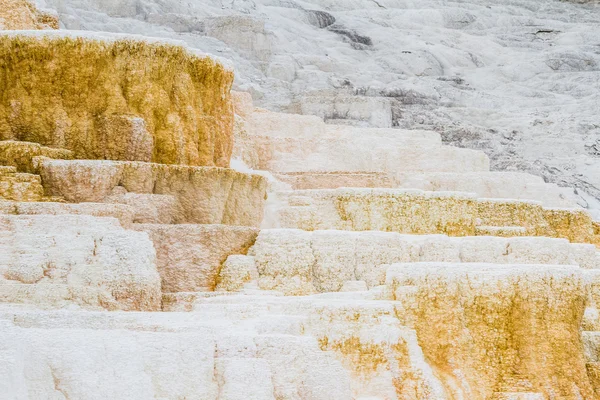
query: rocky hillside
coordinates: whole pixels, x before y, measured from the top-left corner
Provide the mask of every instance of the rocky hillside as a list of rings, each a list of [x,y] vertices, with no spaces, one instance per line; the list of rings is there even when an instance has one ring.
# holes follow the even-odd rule
[[[491,171],[498,160],[482,151],[445,144],[454,122],[426,125],[425,116],[475,118],[494,124],[492,110],[522,123],[527,85],[539,82],[538,105],[550,99],[542,79],[570,89],[577,76],[593,80],[595,62],[589,49],[590,72],[563,71],[565,57],[534,60],[532,54],[549,55],[549,41],[530,48],[501,47],[483,33],[485,22],[506,26],[504,36],[523,34],[509,30],[525,13],[522,3],[500,8],[514,17],[493,19],[495,8],[469,6],[467,14],[448,14],[449,4],[439,11],[391,10],[391,2],[373,1],[368,11],[352,9],[358,1],[324,11],[305,3],[228,3],[212,7],[99,0],[96,4],[60,2],[60,24],[92,24],[98,29],[144,31],[183,38],[194,43],[110,32],[50,30],[36,18],[47,13],[22,0],[0,10],[2,21],[21,21],[29,30],[0,30],[0,398],[11,400],[199,399],[204,400],[600,400],[600,220],[578,204],[583,198],[573,190],[521,171]],[[577,99],[578,114],[569,114],[568,102],[554,103],[556,125],[593,119],[593,85],[579,82],[590,94]],[[569,10],[584,19],[586,4],[549,3],[547,13]],[[400,39],[401,20],[412,39],[389,53],[376,47]],[[319,47],[336,58],[335,64],[319,63]],[[411,91],[385,91],[393,84],[413,82]],[[470,62],[453,43],[473,46]],[[531,72],[542,64],[557,67],[550,75]],[[468,64],[504,59],[511,67]],[[443,88],[469,106],[447,103]],[[332,79],[345,64],[348,84]],[[229,63],[202,51],[220,52],[235,61]],[[578,160],[549,142],[542,147]],[[438,75],[426,75],[434,61],[439,61]],[[264,22],[276,14],[282,29]],[[426,25],[439,44],[417,29]],[[417,58],[402,64],[393,54]],[[301,39],[316,31],[312,45]],[[296,112],[276,112],[257,104]]]
[[[134,33],[182,39],[190,45],[234,60],[237,74],[236,88],[249,91],[259,105],[275,110],[318,115],[335,122],[385,127],[394,126],[411,129],[431,129],[440,133],[445,143],[485,151],[490,157],[492,170],[524,171],[543,177],[545,181],[576,188],[582,205],[597,208],[600,196],[600,9],[596,1],[522,0],[499,2],[484,0],[444,1],[361,0],[194,0],[182,2],[151,0],[45,0],[45,5],[58,11],[64,28]]]

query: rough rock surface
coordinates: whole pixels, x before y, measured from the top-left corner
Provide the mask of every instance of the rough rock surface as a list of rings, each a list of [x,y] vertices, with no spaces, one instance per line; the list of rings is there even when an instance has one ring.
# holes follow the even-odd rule
[[[116,219],[69,215],[54,216],[48,215],[29,215],[7,216],[0,217],[0,253],[2,257],[0,264],[0,302],[38,304],[45,307],[53,307],[74,304],[88,308],[103,308],[111,310],[132,310],[155,311],[160,309],[160,282],[156,267],[156,253],[146,234],[124,230]]]
[[[117,1],[94,0],[46,0],[47,5],[56,9],[66,29],[126,32],[182,39],[190,46],[222,55],[234,61],[237,72],[237,88],[251,92],[260,106],[287,112],[313,112],[333,122],[379,126],[383,123],[410,129],[432,129],[439,132],[446,143],[485,151],[490,158],[492,169],[528,172],[560,185],[577,187],[581,203],[600,208],[593,198],[600,199],[600,171],[597,110],[600,57],[597,52],[600,21],[597,1],[521,0],[500,3],[488,0],[469,0],[458,2],[431,0],[415,2],[400,0],[197,0],[182,2],[167,2],[156,0]],[[216,16],[228,22],[226,35],[207,28]],[[370,115],[380,115],[374,122]]]
[[[465,236],[491,233],[479,230],[490,228],[522,228],[522,233],[531,236],[546,236],[563,238],[582,243],[596,243],[597,238],[594,229],[594,224],[589,214],[580,208],[544,208],[539,202],[480,198],[466,192],[427,192],[411,189],[392,189],[340,188],[336,189],[318,189],[277,192],[279,202],[269,207],[267,212],[275,215],[267,227],[297,228],[307,230],[318,230],[335,229],[361,231],[372,230],[389,231],[411,234],[446,234],[452,236]]]
[[[570,188],[561,188],[554,184],[544,182],[540,177],[523,173],[489,172],[489,161],[483,152],[443,146],[440,135],[434,131],[351,127],[342,125],[326,125],[323,120],[311,116],[293,115],[271,112],[254,107],[251,99],[245,93],[233,92],[236,109],[235,143],[233,156],[253,169],[265,169],[273,172],[276,178],[291,185],[293,189],[306,189],[350,187],[401,187],[440,191],[468,191],[485,198],[498,198],[536,200],[550,207],[577,207],[579,196]]]
[[[53,196],[59,196],[70,202],[96,202],[109,201],[126,203],[132,194],[143,194],[172,196],[176,202],[170,204],[168,209],[159,210],[162,214],[172,212],[150,222],[161,222],[160,218],[165,218],[177,223],[220,224],[254,226],[259,226],[262,219],[266,187],[266,180],[259,175],[242,173],[231,169],[212,167],[200,167],[132,162],[125,162],[94,160],[64,160],[41,159],[37,167],[47,194]],[[118,198],[119,194],[126,194],[123,199]],[[142,216],[135,222],[144,222]]]
[[[231,71],[198,52],[158,40],[78,32],[45,37],[32,32],[0,35],[0,44],[9,55],[0,74],[0,136],[0,176],[0,398],[25,399],[377,400],[593,400],[600,396],[600,222],[578,204],[590,197],[529,174],[490,172],[490,157],[481,151],[443,145],[455,128],[483,122],[498,131],[517,129],[526,113],[538,116],[528,138],[544,130],[543,140],[554,144],[557,131],[571,145],[559,150],[572,159],[579,142],[560,129],[588,123],[594,103],[595,51],[591,43],[598,20],[583,13],[591,4],[526,0],[497,4],[482,0],[462,2],[383,0],[258,0],[169,2],[153,0],[40,0],[40,5],[57,7],[63,27],[131,31],[181,38],[194,46],[233,58],[238,72],[236,85],[250,93],[230,93]],[[503,158],[520,159],[520,143],[503,152]],[[286,114],[253,107],[260,104],[297,113]],[[522,145],[538,150],[544,146],[523,140]],[[537,154],[542,166],[552,152]],[[570,109],[578,111],[577,117],[562,119]],[[65,54],[82,57],[67,64]]]
[[[186,292],[211,291],[215,289],[219,272],[228,255],[233,254],[244,254],[253,243],[259,230],[253,228],[222,225],[188,225],[136,224],[135,229],[149,234],[157,253],[157,264],[162,283],[162,291],[167,293],[174,292]]]
[[[418,262],[435,261],[455,263],[487,262],[497,264],[545,264],[578,265],[586,269],[600,269],[600,258],[597,254],[596,247],[590,244],[573,244],[564,239],[521,237],[506,238],[496,237],[475,237],[453,238],[443,235],[404,235],[392,232],[304,231],[300,230],[268,229],[261,231],[255,243],[243,261],[237,256],[231,256],[227,263],[233,266],[244,262],[244,269],[254,274],[260,288],[264,290],[277,290],[286,294],[297,295],[339,291],[348,281],[364,281],[369,288],[384,284],[386,272],[390,264],[405,262]],[[221,273],[232,274],[226,270]]]
[[[555,395],[567,398],[594,398],[595,394],[584,367],[585,359],[581,351],[578,327],[585,308],[585,281],[578,268],[547,265],[520,266],[516,265],[470,264],[462,265],[439,263],[393,265],[388,271],[387,280],[396,299],[403,300],[407,324],[415,329],[426,357],[453,397],[490,398],[497,392],[514,390],[514,386],[520,386],[530,392],[541,392],[546,397]],[[519,332],[517,339],[507,332]]]
[[[33,1],[27,0],[3,0],[0,10],[0,30],[44,29],[58,29],[59,25],[58,16],[54,13],[38,9]]]
[[[0,105],[0,138],[34,142],[72,150],[76,158],[152,161],[159,163],[227,167],[231,153],[233,116],[229,94],[233,73],[210,57],[195,54],[181,47],[163,43],[152,43],[123,36],[112,36],[83,39],[85,34],[46,33],[37,36],[30,33],[0,34],[0,68],[4,75],[0,89],[3,95]]]

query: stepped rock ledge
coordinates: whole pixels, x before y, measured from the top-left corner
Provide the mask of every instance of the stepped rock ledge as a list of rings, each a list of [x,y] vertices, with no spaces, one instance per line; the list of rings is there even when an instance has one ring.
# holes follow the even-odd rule
[[[450,146],[438,131],[404,121],[390,96],[375,96],[368,90],[331,96],[302,86],[328,68],[320,59],[293,61],[274,42],[298,46],[285,28],[278,31],[254,15],[262,8],[300,20],[299,42],[306,30],[325,32],[338,63],[351,62],[355,52],[375,52],[381,36],[361,34],[368,24],[350,28],[349,12],[369,8],[369,16],[389,11],[390,28],[398,17],[411,33],[422,18],[412,2],[392,1],[196,1],[191,2],[70,0],[0,0],[0,398],[9,400],[180,399],[211,400],[600,400],[600,220],[578,191],[524,171],[498,169],[497,154]],[[495,7],[467,4],[473,12],[430,12],[428,21],[456,30],[493,16]],[[116,29],[124,20],[147,35],[146,25],[166,26],[161,38],[89,31],[91,15]],[[462,59],[440,58],[437,72],[425,68],[432,54],[412,57],[411,68],[422,71],[415,79],[437,74],[440,79],[467,66]],[[513,15],[502,23],[534,24],[532,10],[523,11],[530,0],[511,1]],[[305,93],[286,109],[257,107],[282,102],[281,81],[288,81],[285,91]],[[562,6],[581,19],[580,7],[600,12],[584,1],[570,3],[548,0],[546,8]],[[429,97],[405,92],[403,101],[432,102],[444,93],[432,91]],[[230,57],[230,61],[197,51],[206,39],[206,50]],[[540,40],[559,33],[539,27]],[[575,57],[559,68],[575,68],[581,60]],[[269,75],[270,82],[250,73],[255,68]],[[600,28],[592,16],[581,24]],[[387,62],[391,75],[396,67],[391,57]]]

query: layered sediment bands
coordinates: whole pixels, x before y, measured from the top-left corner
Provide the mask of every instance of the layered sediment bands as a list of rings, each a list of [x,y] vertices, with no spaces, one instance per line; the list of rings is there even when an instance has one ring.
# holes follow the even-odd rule
[[[169,222],[179,223],[241,225],[246,226],[258,226],[262,220],[267,184],[266,179],[258,175],[241,173],[231,169],[211,167],[198,167],[132,162],[80,160],[62,160],[40,159],[38,167],[47,194],[54,196],[61,196],[70,202],[99,202],[109,200],[116,189],[128,193],[167,195],[175,197],[177,204],[172,207],[173,213],[169,218]]]
[[[394,293],[394,298],[403,301],[405,321],[409,326],[414,326],[427,361],[435,370],[449,393],[449,398],[487,399],[502,393],[523,392],[542,393],[549,398],[578,399],[591,399],[595,396],[587,374],[579,330],[586,302],[586,291],[583,277],[578,267],[539,265],[510,265],[425,263],[421,264],[395,264],[388,270],[387,281]]]
[[[279,227],[312,230],[332,229],[358,231],[374,230],[412,234],[445,234],[451,236],[543,236],[568,239],[573,242],[586,243],[597,243],[597,237],[594,233],[593,221],[588,213],[581,209],[561,209],[545,208],[538,202],[501,199],[480,199],[470,193],[458,192],[426,192],[418,190],[396,189],[340,188],[336,189],[298,190],[277,193],[283,203],[271,211],[277,215]]]
[[[59,22],[57,16],[37,9],[34,4],[28,0],[2,0],[2,6],[0,9],[0,30],[40,29],[59,29]]]
[[[556,185],[547,183],[540,177],[528,174],[502,171],[504,172],[477,172],[473,173],[465,172],[456,173],[450,172],[439,172],[419,174],[405,173],[399,173],[396,178],[400,187],[413,188],[431,191],[463,191],[476,193],[478,197],[487,198],[527,199],[541,201],[547,207],[577,207],[575,196],[572,189],[560,187]]]
[[[134,219],[135,211],[132,207],[122,204],[83,203],[78,204],[49,202],[22,202],[0,201],[0,214],[13,215],[88,215],[98,217],[110,217],[118,219],[121,225],[125,228],[129,228],[132,224]]]
[[[233,112],[229,93],[234,73],[208,56],[197,56],[178,46],[133,40],[126,37],[111,36],[85,39],[74,34],[47,33],[40,37],[18,33],[0,35],[0,95],[0,139],[26,141],[72,150],[76,158],[151,161],[166,164],[228,167],[233,145]]]
[[[296,228],[308,230],[333,229],[361,231],[368,230],[390,231],[402,233],[422,234],[443,233],[455,236],[466,236],[475,234],[475,210],[473,206],[475,199],[467,194],[452,194],[404,190],[382,189],[349,189],[344,188],[333,190],[303,190],[286,193],[289,207],[280,209],[279,214],[281,225],[286,228]]]
[[[419,262],[438,261],[458,263],[485,262],[499,264],[544,264],[577,265],[586,269],[600,268],[600,261],[595,246],[588,244],[573,244],[564,239],[555,239],[543,237],[474,237],[454,238],[442,235],[404,235],[392,232],[305,231],[288,229],[269,229],[261,231],[244,262],[244,270],[252,272],[248,265],[252,265],[260,288],[264,290],[276,290],[288,295],[303,295],[327,292],[336,292],[342,290],[346,282],[363,281],[365,289],[385,284],[386,271],[390,264],[405,262]],[[239,256],[231,256],[232,260],[240,264]]]

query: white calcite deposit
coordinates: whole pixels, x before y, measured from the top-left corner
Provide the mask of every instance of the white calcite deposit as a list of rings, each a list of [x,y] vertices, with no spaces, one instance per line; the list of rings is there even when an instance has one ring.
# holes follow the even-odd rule
[[[0,65],[13,79],[0,82],[0,139],[0,179],[0,398],[11,400],[150,400],[590,400],[600,398],[600,227],[593,213],[596,121],[598,15],[591,3],[521,0],[498,4],[483,0],[465,2],[218,0],[176,2],[145,0],[44,0],[37,6],[56,10],[62,28],[88,30],[50,34],[11,31],[0,35],[0,51],[15,49]],[[31,4],[12,0],[10,17],[17,21],[35,14]],[[80,83],[101,80],[105,85],[86,94],[69,91],[71,79]],[[78,70],[65,55],[82,47],[89,56]],[[231,71],[205,52],[230,58],[237,74],[233,92]]]
[[[508,2],[469,0],[459,2],[387,0],[192,0],[183,2],[151,0],[39,0],[40,4],[57,12],[63,28],[133,33],[185,41],[188,46],[232,59],[236,70],[236,88],[249,92],[261,106],[282,111],[320,116],[332,123],[436,130],[447,143],[486,151],[494,171],[510,170],[533,173],[550,182],[577,187],[581,203],[597,209],[600,196],[600,173],[597,111],[600,63],[596,45],[600,42],[598,4],[596,0],[520,0]]]

